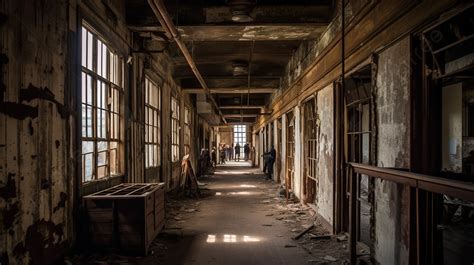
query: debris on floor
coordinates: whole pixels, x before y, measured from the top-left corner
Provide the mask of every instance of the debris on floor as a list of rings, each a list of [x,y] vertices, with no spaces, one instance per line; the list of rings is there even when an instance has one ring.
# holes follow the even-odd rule
[[[276,221],[284,223],[288,227],[289,231],[294,232],[292,240],[302,246],[312,257],[307,264],[343,264],[348,261],[349,254],[347,244],[347,235],[333,235],[325,229],[320,219],[314,213],[312,208],[297,201],[290,200],[286,203],[284,188],[271,182],[267,182],[263,188],[269,196],[260,202],[265,203],[272,203],[274,210],[270,215],[265,215],[271,217]]]

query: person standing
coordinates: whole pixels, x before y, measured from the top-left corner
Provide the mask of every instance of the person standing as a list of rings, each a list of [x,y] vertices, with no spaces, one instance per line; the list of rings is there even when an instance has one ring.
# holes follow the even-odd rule
[[[266,178],[267,180],[271,180],[272,178],[273,170],[273,166],[276,159],[276,151],[273,145],[272,144],[271,150],[268,152],[264,154],[265,165],[264,170],[266,169],[267,176]]]
[[[235,161],[239,161],[240,159],[240,148],[241,148],[239,143],[238,142],[235,146]]]
[[[217,163],[217,155],[216,148],[214,147],[212,147],[211,156],[211,160],[213,168],[214,167],[216,167]]]
[[[249,157],[250,149],[250,147],[248,143],[247,142],[244,146],[244,157],[245,161],[248,161]]]
[[[221,145],[220,148],[220,159],[221,164],[225,164],[226,156],[226,149],[224,145]]]
[[[232,150],[231,152],[232,148],[228,145],[226,145],[226,151],[227,161],[230,161],[232,158]]]

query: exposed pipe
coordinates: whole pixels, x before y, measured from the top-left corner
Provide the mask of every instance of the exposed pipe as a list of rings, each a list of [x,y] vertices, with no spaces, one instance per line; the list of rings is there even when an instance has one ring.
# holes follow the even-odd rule
[[[354,235],[357,228],[357,224],[351,221],[355,220],[356,210],[357,212],[355,205],[351,204],[349,206],[349,235],[350,233],[349,242],[350,264],[355,265],[357,262],[356,249],[357,239]],[[345,1],[341,0],[341,36],[341,95],[344,103],[345,91]],[[356,181],[354,176],[351,176],[349,186],[350,184],[350,197],[352,201],[356,195]]]
[[[251,43],[250,51],[249,53],[248,70],[248,89],[247,106],[249,106],[250,96],[251,77],[251,70],[252,58],[254,46],[254,41],[255,43],[254,39]]]
[[[215,101],[210,92],[210,90],[202,76],[199,71],[192,57],[187,48],[180,38],[179,34],[177,30],[167,12],[162,0],[148,0],[148,2],[153,11],[155,15],[158,19],[163,28],[174,40],[178,46],[195,76],[204,90],[211,102],[219,113],[220,117],[226,125],[227,122],[222,112]]]

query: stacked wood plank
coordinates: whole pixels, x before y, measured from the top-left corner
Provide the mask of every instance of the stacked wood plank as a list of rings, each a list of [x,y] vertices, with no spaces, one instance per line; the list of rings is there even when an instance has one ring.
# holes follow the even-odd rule
[[[106,250],[119,250],[125,253],[146,255],[150,245],[154,239],[164,226],[165,217],[164,206],[164,183],[154,183],[152,184],[121,184],[110,188],[84,197],[83,199],[88,218],[88,228],[90,240],[93,247]]]

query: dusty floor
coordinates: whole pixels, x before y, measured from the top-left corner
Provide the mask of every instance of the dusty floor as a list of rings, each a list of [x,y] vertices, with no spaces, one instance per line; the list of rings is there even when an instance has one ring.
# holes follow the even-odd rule
[[[207,184],[203,190],[203,196],[199,199],[168,199],[166,228],[154,242],[147,257],[127,257],[116,255],[103,255],[97,254],[73,258],[73,264],[187,264],[191,265],[274,264],[343,264],[347,256],[347,242],[344,238],[333,236],[326,238],[318,238],[317,236],[328,235],[317,219],[310,214],[310,209],[297,203],[286,204],[285,199],[278,196],[278,185],[273,182],[265,180],[263,175],[258,170],[231,163],[217,169],[215,174],[199,181]],[[315,227],[298,240],[291,239],[314,222]]]

